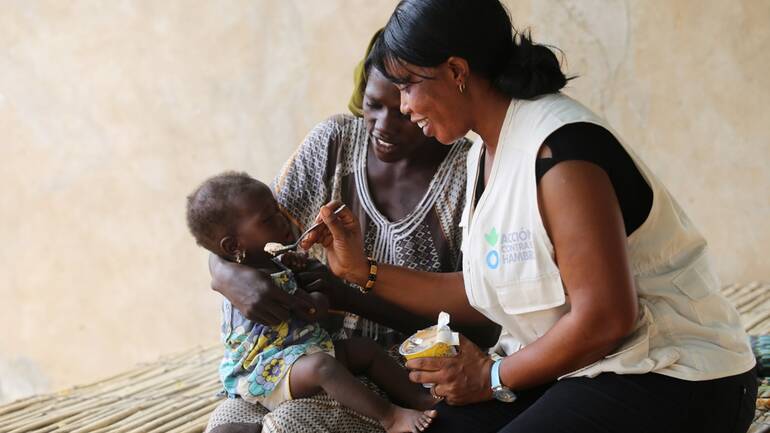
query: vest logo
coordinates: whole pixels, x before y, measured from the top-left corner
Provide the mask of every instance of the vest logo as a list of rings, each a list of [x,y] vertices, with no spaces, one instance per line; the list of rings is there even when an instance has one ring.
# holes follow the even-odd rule
[[[499,234],[494,226],[488,233],[484,233],[485,240],[491,249],[486,254],[485,260],[488,268],[492,270],[496,269],[501,265],[527,261],[534,259],[534,245],[532,239],[532,234],[530,230],[522,228],[522,230]]]
[[[494,248],[499,238],[496,228],[493,227],[492,230],[484,235],[487,242],[490,246]]]
[[[484,236],[486,241],[493,249],[487,253],[486,258],[486,263],[489,269],[497,269],[500,263],[500,257],[498,251],[494,249],[497,244],[499,237],[495,227],[494,226],[489,233],[485,233]]]

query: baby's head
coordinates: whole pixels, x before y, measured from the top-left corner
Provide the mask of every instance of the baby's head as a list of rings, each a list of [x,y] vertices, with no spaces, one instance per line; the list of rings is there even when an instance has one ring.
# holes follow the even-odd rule
[[[191,194],[187,197],[187,222],[190,230],[199,245],[216,254],[231,259],[236,259],[245,254],[246,260],[252,259],[265,258],[264,247],[267,242],[291,243],[293,239],[291,227],[288,220],[279,210],[277,203],[268,186],[244,173],[226,172],[206,180]]]

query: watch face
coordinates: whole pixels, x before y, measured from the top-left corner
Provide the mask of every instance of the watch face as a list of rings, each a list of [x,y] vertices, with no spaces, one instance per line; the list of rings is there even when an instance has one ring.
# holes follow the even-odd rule
[[[493,390],[493,395],[495,399],[502,402],[509,403],[515,401],[517,397],[511,390],[503,387],[500,387]]]

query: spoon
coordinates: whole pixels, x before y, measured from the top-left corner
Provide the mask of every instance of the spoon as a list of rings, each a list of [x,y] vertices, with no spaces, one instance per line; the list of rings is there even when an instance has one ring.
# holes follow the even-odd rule
[[[285,246],[280,249],[271,252],[269,253],[276,257],[287,252],[296,250],[300,243],[306,235],[315,229],[323,224],[323,220],[314,224],[300,235],[294,243]],[[342,211],[347,205],[343,204],[332,213],[335,215]]]

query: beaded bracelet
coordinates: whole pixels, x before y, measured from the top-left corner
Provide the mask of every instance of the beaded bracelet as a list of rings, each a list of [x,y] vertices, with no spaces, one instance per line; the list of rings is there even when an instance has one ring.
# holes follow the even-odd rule
[[[366,293],[370,292],[373,288],[377,278],[377,273],[378,269],[377,262],[372,257],[368,257],[367,260],[370,267],[369,272],[365,286],[360,289],[362,293]]]

